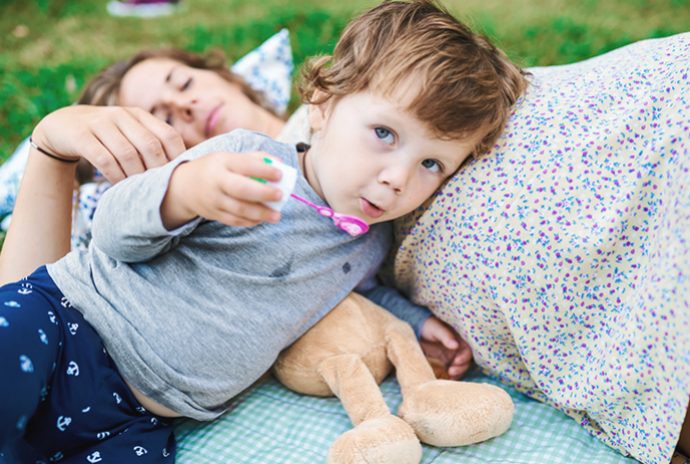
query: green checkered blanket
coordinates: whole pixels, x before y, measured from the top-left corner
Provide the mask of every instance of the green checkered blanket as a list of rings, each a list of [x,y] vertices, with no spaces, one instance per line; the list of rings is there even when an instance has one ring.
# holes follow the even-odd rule
[[[178,463],[183,464],[218,464],[222,463],[243,464],[312,464],[325,462],[329,447],[338,436],[353,427],[337,398],[316,398],[297,394],[283,387],[273,378],[238,397],[231,411],[212,423],[181,421],[176,428],[178,443]],[[513,422],[509,431],[499,437],[477,445],[455,448],[439,448],[424,446],[422,463],[446,464],[451,463],[475,464],[480,463],[565,463],[630,464],[638,461],[622,456],[591,436],[574,421],[556,409],[533,400],[474,369],[464,380],[490,383],[502,387],[511,395],[516,407]],[[382,393],[392,411],[396,411],[401,401],[399,386],[394,378],[388,378],[381,386]]]

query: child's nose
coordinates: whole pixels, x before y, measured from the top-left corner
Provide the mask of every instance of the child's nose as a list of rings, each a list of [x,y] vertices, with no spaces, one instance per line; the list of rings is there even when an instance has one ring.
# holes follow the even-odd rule
[[[395,165],[393,166],[389,166],[382,170],[379,176],[379,182],[389,187],[397,194],[402,194],[410,176],[410,169],[406,166]]]

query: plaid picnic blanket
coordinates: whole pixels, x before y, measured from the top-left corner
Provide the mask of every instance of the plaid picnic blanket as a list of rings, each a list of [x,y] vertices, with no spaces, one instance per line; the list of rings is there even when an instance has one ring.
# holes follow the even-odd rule
[[[352,427],[346,413],[337,398],[318,398],[301,395],[288,390],[272,378],[238,397],[232,409],[216,421],[209,423],[201,423],[189,420],[181,421],[176,428],[178,443],[178,464],[217,464],[222,463],[245,464],[309,464],[325,462],[329,447],[338,436]],[[633,459],[624,457],[595,438],[562,412],[526,396],[475,369],[464,380],[490,383],[502,387],[511,395],[516,407],[514,419],[510,429],[503,435],[480,444],[457,448],[439,448],[424,446],[422,463],[444,464],[461,462],[465,464],[492,463],[526,464],[531,463],[569,463],[628,464],[638,462]],[[399,386],[394,378],[387,378],[380,387],[390,409],[395,412],[401,401]]]

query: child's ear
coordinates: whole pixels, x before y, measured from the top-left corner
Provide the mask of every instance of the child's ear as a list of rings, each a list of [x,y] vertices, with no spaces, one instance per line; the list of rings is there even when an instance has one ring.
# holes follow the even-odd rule
[[[319,104],[310,104],[308,108],[308,120],[312,133],[315,134],[324,128],[326,124],[332,98],[328,98]],[[317,100],[321,100],[321,95],[315,95]]]

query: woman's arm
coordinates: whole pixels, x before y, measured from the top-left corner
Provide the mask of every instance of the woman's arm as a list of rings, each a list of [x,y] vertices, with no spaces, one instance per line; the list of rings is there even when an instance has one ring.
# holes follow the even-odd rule
[[[55,261],[66,254],[70,248],[71,214],[76,164],[57,161],[42,154],[31,148],[28,162],[18,195],[10,228],[5,239],[0,256],[0,285],[15,281],[27,275],[42,264]]]
[[[113,183],[131,175],[165,163],[182,152],[185,148],[180,135],[169,126],[141,109],[109,107],[73,106],[57,110],[44,118],[34,130],[33,139],[40,148],[66,159],[86,158]],[[76,165],[55,160],[32,148],[18,195],[11,224],[0,255],[0,285],[25,276],[39,266],[59,259],[69,251],[71,227],[73,190]]]

